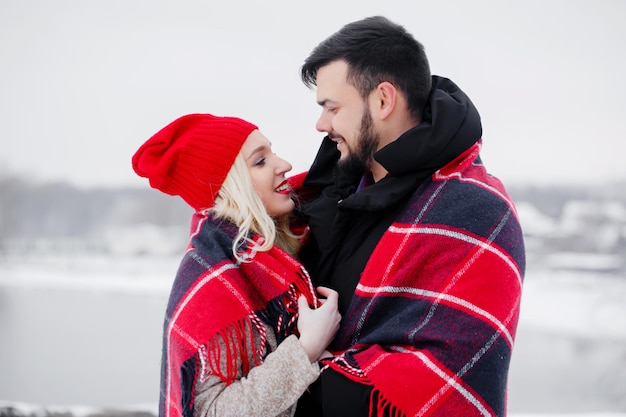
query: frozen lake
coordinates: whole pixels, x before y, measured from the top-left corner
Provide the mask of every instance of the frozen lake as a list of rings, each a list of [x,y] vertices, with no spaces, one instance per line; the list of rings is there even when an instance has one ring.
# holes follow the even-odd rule
[[[169,288],[178,264],[178,258],[138,258],[87,256],[68,258],[39,256],[28,258],[0,258],[0,401],[18,402],[48,406],[129,407],[157,407],[162,318]],[[515,416],[550,414],[554,416],[576,413],[601,416],[609,412],[626,414],[626,277],[600,274],[531,272],[526,275],[521,317],[509,378],[509,411]]]

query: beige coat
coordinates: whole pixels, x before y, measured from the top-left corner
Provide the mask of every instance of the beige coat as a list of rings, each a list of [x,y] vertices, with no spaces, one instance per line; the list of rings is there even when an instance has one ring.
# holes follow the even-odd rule
[[[266,327],[270,353],[266,356],[262,364],[251,369],[247,375],[242,374],[241,360],[239,362],[237,380],[227,386],[219,377],[204,369],[197,381],[194,408],[194,417],[292,417],[295,412],[297,400],[317,378],[320,370],[317,362],[311,363],[296,336],[292,335],[287,338],[277,347],[272,328]],[[259,345],[258,332],[253,328],[256,349]],[[250,363],[254,363],[253,352],[247,351]],[[226,360],[222,360],[223,366]]]

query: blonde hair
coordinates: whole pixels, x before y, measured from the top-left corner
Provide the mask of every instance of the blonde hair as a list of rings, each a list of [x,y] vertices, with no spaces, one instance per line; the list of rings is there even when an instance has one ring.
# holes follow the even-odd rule
[[[250,248],[254,251],[269,251],[274,244],[276,244],[291,255],[295,255],[299,248],[299,237],[292,233],[289,227],[289,213],[274,219],[268,213],[261,199],[254,188],[248,168],[244,158],[240,152],[237,156],[218,193],[212,211],[216,217],[227,220],[238,226],[238,233],[233,242],[233,254],[238,261],[243,262],[247,259],[242,255],[245,249]],[[259,243],[251,241],[250,232],[256,233],[265,239]]]

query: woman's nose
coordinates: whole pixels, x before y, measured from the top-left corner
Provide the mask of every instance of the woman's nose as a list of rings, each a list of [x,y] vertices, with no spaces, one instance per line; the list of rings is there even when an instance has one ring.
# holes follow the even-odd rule
[[[282,158],[278,157],[279,161],[278,167],[278,171],[279,175],[282,174],[286,173],[292,170],[292,165],[286,160]]]

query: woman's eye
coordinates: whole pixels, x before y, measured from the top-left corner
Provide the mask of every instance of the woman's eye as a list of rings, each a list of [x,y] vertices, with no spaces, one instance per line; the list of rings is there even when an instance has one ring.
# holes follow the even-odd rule
[[[254,165],[257,166],[263,166],[265,163],[265,158],[260,158],[262,159],[257,160]]]

